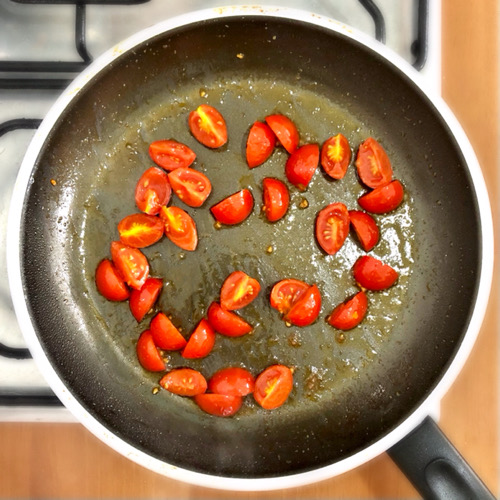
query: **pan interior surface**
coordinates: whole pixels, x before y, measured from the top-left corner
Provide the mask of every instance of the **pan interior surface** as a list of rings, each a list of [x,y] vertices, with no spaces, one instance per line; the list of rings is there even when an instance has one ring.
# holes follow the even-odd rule
[[[46,355],[75,398],[103,425],[138,449],[167,463],[206,474],[253,478],[296,473],[331,464],[356,453],[394,428],[429,394],[453,358],[467,326],[477,287],[480,226],[467,166],[444,122],[419,90],[397,70],[359,44],[335,32],[296,21],[250,16],[197,23],[156,37],[120,57],[89,83],[61,116],[39,156],[25,202],[22,228],[24,287],[33,321]],[[142,173],[153,164],[147,155],[150,141],[171,138],[189,145],[198,155],[193,167],[209,176],[214,189],[204,206],[193,210],[174,197],[172,203],[187,210],[196,221],[200,241],[196,252],[184,252],[165,239],[145,250],[153,275],[164,279],[164,287],[155,311],[164,310],[187,335],[218,297],[223,280],[234,270],[241,270],[258,279],[263,289],[257,299],[239,313],[254,326],[253,334],[239,338],[217,337],[215,349],[205,360],[186,360],[176,353],[168,353],[168,367],[191,365],[207,377],[226,366],[242,366],[257,374],[272,363],[294,366],[294,390],[286,404],[271,412],[260,409],[250,396],[237,416],[225,420],[202,413],[191,400],[156,390],[160,376],[143,370],[136,359],[135,344],[140,333],[147,328],[153,312],[138,324],[130,313],[128,304],[107,302],[95,289],[94,272],[101,258],[109,257],[109,244],[118,238],[116,224],[125,216],[136,211],[133,189]],[[339,201],[356,210],[358,197],[366,191],[357,179],[353,163],[342,181],[333,181],[318,170],[305,193],[290,186],[291,202],[287,217],[272,225],[261,215],[263,177],[284,178],[285,151],[278,147],[266,164],[250,171],[245,162],[245,142],[251,123],[273,113],[284,113],[298,125],[302,143],[321,142],[340,132],[347,137],[354,153],[361,142],[372,135],[384,146],[392,161],[394,174],[405,186],[405,202],[394,212],[376,217],[382,238],[371,254],[390,264],[400,273],[398,283],[387,291],[369,293],[368,318],[343,336],[324,321],[334,307],[358,290],[350,270],[363,251],[351,234],[337,255],[325,256],[314,239],[315,214],[327,204]],[[324,300],[319,320],[307,328],[288,327],[268,304],[271,285],[286,277],[318,284]],[[215,106],[227,120],[229,144],[215,151],[201,146],[189,133],[186,116],[202,102]],[[252,215],[239,226],[216,228],[208,207],[242,188],[250,188],[256,201]]]

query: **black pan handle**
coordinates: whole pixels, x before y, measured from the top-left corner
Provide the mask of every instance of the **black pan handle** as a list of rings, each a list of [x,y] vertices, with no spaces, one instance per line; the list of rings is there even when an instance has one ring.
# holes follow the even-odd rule
[[[434,500],[495,500],[494,496],[442,432],[432,418],[427,417],[420,425],[387,452],[390,456],[419,492],[425,499]]]

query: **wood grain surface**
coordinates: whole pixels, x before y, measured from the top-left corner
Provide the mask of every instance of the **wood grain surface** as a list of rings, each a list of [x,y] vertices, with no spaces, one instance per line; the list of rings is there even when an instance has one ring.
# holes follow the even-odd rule
[[[137,466],[104,445],[78,424],[2,423],[0,427],[0,498],[99,498],[230,499],[353,499],[378,498],[409,499],[420,498],[407,480],[387,456],[383,455],[349,473],[311,486],[268,493],[233,493],[195,487],[162,477]],[[498,0],[442,0],[443,35],[443,96],[460,121],[471,141],[481,164],[493,204],[495,228],[499,227],[499,202],[498,181],[500,168],[498,150],[499,142],[498,61]],[[499,354],[498,335],[500,330],[498,314],[499,296],[497,278],[490,300],[485,322],[473,351],[464,369],[442,402],[440,426],[494,493],[498,493],[499,468],[498,451]]]

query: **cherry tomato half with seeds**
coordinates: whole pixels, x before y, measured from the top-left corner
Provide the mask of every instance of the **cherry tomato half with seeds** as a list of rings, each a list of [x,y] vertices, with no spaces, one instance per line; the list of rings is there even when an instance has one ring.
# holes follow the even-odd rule
[[[269,367],[259,374],[255,380],[253,396],[257,403],[263,408],[267,410],[271,410],[277,408],[285,403],[289,396],[293,388],[293,375],[291,370],[286,366],[277,364]]]
[[[340,133],[331,137],[324,142],[321,151],[321,157],[320,161],[323,169],[327,175],[334,179],[340,180],[344,177],[346,173],[351,160],[351,149],[347,139],[343,134]]]
[[[297,128],[293,122],[287,117],[281,114],[274,114],[266,117],[265,120],[267,124],[271,129],[277,138],[281,145],[285,148],[288,153],[292,154],[297,149],[299,141],[299,136]]]
[[[129,301],[129,307],[135,319],[140,323],[144,317],[152,308],[156,302],[162,289],[163,285],[162,279],[149,277],[141,288],[140,290],[132,290]]]
[[[111,254],[112,260],[118,271],[128,285],[133,289],[140,290],[146,281],[149,275],[149,264],[146,257],[139,249],[128,246],[118,241],[113,241],[111,244]]]
[[[229,417],[235,414],[240,409],[243,401],[241,396],[237,396],[209,393],[205,393],[193,397],[198,406],[204,411],[214,416],[225,417]]]
[[[195,359],[206,357],[210,353],[214,346],[215,342],[215,332],[210,324],[206,319],[202,319],[197,325],[191,334],[185,347],[181,352],[181,354],[184,358]]]
[[[384,186],[377,188],[370,192],[360,197],[358,200],[359,205],[365,210],[372,213],[381,214],[390,212],[399,206],[403,200],[404,196],[404,192],[403,187],[398,180],[395,180]]]
[[[207,176],[202,173],[191,168],[187,168],[181,167],[169,173],[168,178],[173,191],[181,201],[192,207],[200,207],[211,193],[212,188],[211,183]]]
[[[96,269],[95,278],[97,288],[100,294],[110,301],[123,301],[129,298],[130,292],[124,280],[114,264],[108,259],[103,259],[98,265]]]
[[[398,273],[393,268],[374,257],[365,255],[358,258],[353,267],[353,274],[355,279],[361,287],[368,290],[377,291],[383,290],[388,288],[394,284],[398,278]]]
[[[135,191],[135,202],[140,211],[150,215],[154,215],[158,214],[162,206],[167,205],[171,196],[171,187],[168,178],[167,173],[163,170],[157,167],[151,167],[144,172],[137,183]]]
[[[137,213],[126,216],[118,224],[118,230],[121,242],[129,246],[137,248],[143,248],[151,245],[162,239],[164,232],[164,224],[158,217],[144,213]]]
[[[235,225],[244,221],[251,214],[254,204],[254,197],[248,189],[243,189],[227,197],[215,205],[210,208],[213,215],[218,222],[228,225]]]
[[[136,349],[138,359],[142,367],[149,371],[156,372],[165,370],[165,363],[160,354],[153,340],[152,333],[148,330],[146,330],[141,333],[137,342]]]
[[[256,121],[252,126],[249,132],[246,145],[246,157],[247,163],[250,168],[254,168],[265,162],[271,155],[274,149],[276,141],[276,136],[267,124],[259,121]]]
[[[263,181],[263,211],[268,221],[275,222],[281,219],[286,213],[288,209],[290,196],[287,186],[280,180],[272,178],[265,178]]]
[[[159,311],[151,321],[150,326],[150,330],[155,343],[160,349],[167,350],[181,350],[186,346],[187,342],[186,340],[165,313]]]
[[[388,184],[392,179],[393,172],[390,160],[387,154],[381,145],[373,138],[369,136],[359,147],[356,160],[356,164],[358,175],[362,182],[368,187],[375,188]]]
[[[250,333],[254,328],[242,318],[234,313],[221,307],[219,303],[214,302],[208,307],[207,316],[209,322],[216,332],[229,337],[238,337]]]
[[[304,191],[310,182],[318,166],[320,154],[319,146],[316,144],[307,144],[295,150],[288,158],[285,167],[285,174],[290,183],[297,187],[300,191]]]
[[[198,242],[198,236],[195,222],[189,214],[182,209],[174,206],[167,207],[163,206],[160,212],[160,217],[164,224],[165,234],[170,241],[183,249],[189,251],[193,251],[196,249]]]
[[[207,386],[207,381],[203,375],[199,371],[189,368],[178,368],[170,371],[161,378],[159,382],[160,386],[166,390],[177,395],[190,397],[205,393]]]
[[[320,246],[327,254],[332,255],[339,251],[346,239],[349,233],[349,226],[350,222],[349,215],[347,208],[343,203],[338,202],[329,205],[320,211],[317,216],[315,224],[315,233],[317,241]]]
[[[215,108],[206,104],[201,104],[197,109],[189,114],[188,123],[191,132],[198,141],[205,146],[211,148],[216,148],[220,147],[226,143],[228,138],[226,122],[220,112]]]
[[[220,300],[220,304],[224,310],[230,311],[240,309],[251,303],[257,296],[260,291],[260,284],[256,279],[252,278],[242,271],[233,271],[226,279],[221,287]]]
[[[302,281],[294,279],[285,279],[275,284],[271,290],[270,301],[271,307],[277,310],[284,315],[288,313],[292,307],[305,293],[309,289],[310,285]]]
[[[149,147],[149,154],[152,160],[158,165],[167,171],[171,171],[181,167],[188,167],[193,163],[196,158],[195,152],[184,144],[170,139],[168,140],[158,140],[151,143]]]
[[[213,393],[237,396],[245,396],[253,392],[255,383],[254,378],[248,370],[240,367],[230,367],[219,370],[208,380],[208,390]]]
[[[334,327],[341,330],[349,330],[361,323],[366,314],[368,302],[367,301],[367,297],[364,291],[360,291],[336,307],[334,309],[327,319],[327,322]]]
[[[290,310],[285,315],[283,319],[288,322],[300,327],[310,325],[318,318],[321,308],[321,304],[322,302],[319,290],[315,284],[308,288],[304,294],[295,302]]]
[[[353,228],[360,243],[364,250],[368,252],[368,251],[372,250],[379,240],[379,229],[373,217],[365,212],[350,209],[349,214],[350,223]]]

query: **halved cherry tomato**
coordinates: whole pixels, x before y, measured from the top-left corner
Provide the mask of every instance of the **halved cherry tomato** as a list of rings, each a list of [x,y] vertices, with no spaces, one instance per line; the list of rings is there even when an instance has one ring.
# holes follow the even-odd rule
[[[263,210],[267,218],[270,222],[274,222],[282,218],[287,212],[289,204],[289,192],[287,186],[280,180],[272,178],[265,178],[263,181],[263,202],[264,200]]]
[[[180,200],[192,207],[198,207],[202,205],[209,195],[212,189],[211,183],[207,176],[200,172],[189,168],[181,167],[169,173],[168,176],[169,181],[173,190]]]
[[[354,230],[360,243],[365,251],[370,251],[377,243],[379,239],[379,229],[373,217],[364,212],[356,210],[349,210],[349,215],[350,223]]]
[[[282,314],[288,313],[292,307],[305,293],[309,289],[310,285],[302,281],[294,279],[285,279],[275,284],[271,290],[270,301],[271,306]]]
[[[188,342],[180,354],[185,358],[193,359],[202,358],[208,355],[214,347],[215,341],[215,332],[210,324],[206,319],[202,319],[197,325],[190,336]]]
[[[238,224],[245,220],[251,213],[254,205],[254,200],[251,192],[247,189],[243,189],[227,197],[215,205],[211,207],[211,211],[216,220],[223,224],[230,225]]]
[[[238,315],[221,307],[219,303],[214,302],[208,307],[207,316],[209,322],[216,332],[229,337],[238,337],[246,334],[252,331],[253,327]]]
[[[331,137],[324,142],[321,151],[321,165],[325,172],[331,177],[338,180],[343,178],[345,175],[351,159],[351,150],[347,138],[342,134],[340,133]]]
[[[233,415],[241,408],[242,402],[242,397],[228,395],[208,393],[204,393],[193,397],[198,406],[205,412],[215,416],[224,417],[229,417]]]
[[[135,191],[135,201],[137,206],[141,211],[150,215],[154,215],[158,214],[162,206],[167,205],[171,196],[171,187],[168,178],[167,173],[163,170],[157,167],[151,167],[144,172],[137,183]]]
[[[186,346],[187,342],[186,340],[179,331],[173,324],[169,318],[162,312],[158,312],[151,321],[150,326],[150,330],[156,345],[160,348],[166,350],[178,350],[182,349]]]
[[[299,136],[298,131],[294,123],[287,117],[281,114],[275,114],[265,117],[265,120],[276,136],[278,140],[288,153],[292,154],[297,148],[299,141]]]
[[[355,279],[359,284],[362,287],[369,290],[378,291],[388,288],[394,284],[398,278],[398,273],[393,268],[374,257],[365,255],[358,258],[353,267],[353,274]]]
[[[258,166],[265,162],[271,155],[274,149],[276,141],[276,136],[267,124],[259,121],[256,121],[252,126],[249,133],[246,145],[246,158],[248,166],[251,168]]]
[[[376,188],[388,184],[392,179],[393,172],[390,160],[387,154],[381,145],[374,139],[374,138],[370,137],[359,146],[356,161],[356,165],[358,174],[362,182],[369,187]]]
[[[253,392],[254,386],[254,378],[248,370],[240,367],[230,367],[219,370],[212,376],[208,382],[208,390],[213,393],[237,396],[245,396]]]
[[[291,370],[286,366],[278,364],[268,367],[256,377],[253,395],[257,403],[263,408],[269,410],[274,409],[284,404],[293,389],[293,375]]]
[[[315,226],[315,232],[316,238],[320,246],[327,254],[332,255],[339,251],[348,235],[349,231],[349,214],[347,208],[343,203],[337,202],[329,205],[320,211],[317,216]]]
[[[164,206],[160,212],[160,217],[163,221],[165,226],[165,234],[169,240],[181,248],[188,251],[193,251],[197,248],[198,238],[196,224],[190,215],[181,208],[173,206],[168,207]]]
[[[327,322],[334,327],[341,330],[348,330],[353,328],[361,322],[365,316],[367,309],[367,297],[364,291],[360,291],[336,307],[332,312],[327,319]]]
[[[223,145],[227,142],[227,127],[224,119],[220,112],[212,106],[206,104],[201,104],[195,111],[190,112],[188,121],[191,132],[200,143],[210,148],[217,148]]]
[[[168,140],[158,140],[151,143],[149,147],[149,154],[152,160],[158,165],[167,171],[171,171],[180,167],[188,167],[193,163],[196,158],[196,153],[184,144],[170,139]]]
[[[207,390],[207,381],[203,375],[199,371],[189,368],[178,368],[170,371],[160,379],[159,383],[162,388],[177,395],[190,397],[202,394]]]
[[[151,371],[163,371],[165,368],[165,363],[160,354],[153,340],[150,330],[145,330],[140,335],[136,346],[136,350],[139,362],[144,369]]]
[[[149,277],[141,288],[140,290],[132,290],[130,295],[129,306],[134,318],[140,323],[146,314],[150,311],[157,300],[163,286],[163,282],[162,279]]]
[[[144,213],[137,213],[124,217],[118,224],[118,230],[121,242],[129,246],[137,248],[143,248],[152,245],[161,239],[164,233],[164,224],[158,217]]]
[[[114,264],[126,283],[132,288],[137,290],[141,289],[149,275],[149,264],[145,256],[139,249],[128,246],[118,241],[113,241],[111,244],[111,256]]]
[[[300,326],[300,327],[309,325],[317,319],[321,309],[321,296],[316,284],[312,284],[306,291],[293,305],[291,309],[285,315],[283,319],[291,323],[296,326]]]
[[[403,186],[401,184],[398,180],[395,180],[384,186],[377,188],[370,192],[360,197],[358,200],[359,205],[365,210],[369,212],[378,214],[387,213],[398,207],[403,200],[404,194]]]
[[[96,269],[95,280],[98,291],[107,299],[111,301],[123,301],[129,298],[130,292],[124,280],[113,263],[108,259],[103,259],[98,265]]]
[[[260,284],[256,279],[252,278],[242,271],[234,271],[225,280],[221,288],[220,301],[221,306],[228,311],[240,309],[251,303],[257,296],[260,291]]]
[[[285,173],[290,183],[297,187],[300,191],[304,191],[307,187],[313,176],[318,166],[320,154],[319,147],[317,144],[307,144],[295,150],[287,160],[285,167]]]

